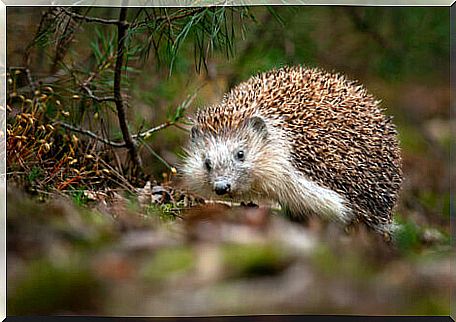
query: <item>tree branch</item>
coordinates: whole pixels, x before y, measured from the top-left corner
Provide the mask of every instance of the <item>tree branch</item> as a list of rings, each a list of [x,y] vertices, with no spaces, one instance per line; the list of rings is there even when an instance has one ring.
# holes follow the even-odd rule
[[[81,87],[87,94],[88,97],[98,102],[105,102],[109,101],[114,102],[115,100],[116,99],[112,96],[99,97],[94,95],[91,89],[87,86],[82,84]]]
[[[168,121],[155,127],[145,131],[132,136],[132,137],[136,139],[139,138],[143,138],[153,133],[168,127],[176,124],[175,123],[175,122]]]
[[[115,19],[106,19],[78,14],[70,11],[65,8],[61,7],[62,11],[66,14],[70,16],[75,19],[82,20],[89,23],[95,23],[108,24],[115,25],[126,24],[125,19],[123,22],[119,20]]]
[[[95,139],[105,144],[118,148],[123,148],[127,145],[123,142],[115,142],[111,141],[99,136],[91,131],[76,127],[66,123],[60,121],[56,121],[55,123],[54,121],[54,125],[63,127],[64,128],[71,130],[71,131],[83,134]]]
[[[92,90],[90,89],[89,85],[101,72],[107,65],[107,64],[111,64],[114,57],[115,56],[109,56],[106,61],[103,62],[99,64],[95,70],[89,74],[88,78],[79,84],[80,88],[82,89],[86,92],[88,97],[98,102],[103,102],[110,101],[114,102],[115,100],[114,96],[109,96],[99,97],[93,94]],[[73,76],[75,79],[77,78]]]
[[[90,23],[96,23],[112,25],[123,25],[126,27],[139,27],[150,24],[150,20],[145,20],[135,23],[131,23],[125,20],[123,22],[119,20],[115,19],[106,19],[84,15],[72,12],[62,7],[63,12],[68,15],[75,19],[84,21]],[[183,10],[182,9],[183,13],[175,16],[170,17],[166,15],[160,16],[155,19],[154,18],[155,22],[167,21],[172,22],[170,21],[181,19],[187,17],[204,10],[209,7],[201,7],[191,10]]]
[[[128,23],[130,27],[134,28],[139,27],[148,26],[152,20],[154,21],[155,25],[166,21],[169,25],[172,21],[182,19],[192,15],[203,11],[207,9],[209,7],[199,7],[194,9],[187,8],[179,10],[175,12],[176,16],[170,16],[166,14],[158,17],[152,18],[148,15],[147,11],[145,11],[147,16],[148,16],[148,19],[137,22],[132,23]]]
[[[88,130],[73,126],[64,122],[59,121],[55,121],[52,125],[59,126],[65,128],[74,132],[80,133],[87,136],[113,147],[120,148],[125,148],[126,144],[123,142],[114,142],[99,136],[93,132]],[[178,125],[174,122],[166,122],[162,124],[148,130],[139,133],[132,136],[132,138],[141,139],[153,133],[161,130],[170,126],[175,126],[183,130],[187,131],[187,130]]]
[[[114,93],[114,101],[116,105],[119,123],[125,144],[126,147],[129,151],[130,156],[133,163],[136,167],[135,172],[141,168],[141,161],[138,154],[135,142],[133,140],[128,128],[126,117],[125,108],[121,93],[121,81],[122,71],[126,32],[129,26],[125,22],[127,11],[127,7],[122,7],[120,10],[118,29],[117,48],[117,53],[114,74],[114,85],[113,89]]]
[[[202,7],[192,10],[182,10],[183,12],[182,14],[174,16],[171,16],[171,17],[167,15],[157,17],[155,20],[156,21],[165,21],[172,22],[170,21],[181,19],[203,11],[207,9],[209,7]],[[143,21],[138,23],[138,25],[140,25],[148,22],[146,21]]]

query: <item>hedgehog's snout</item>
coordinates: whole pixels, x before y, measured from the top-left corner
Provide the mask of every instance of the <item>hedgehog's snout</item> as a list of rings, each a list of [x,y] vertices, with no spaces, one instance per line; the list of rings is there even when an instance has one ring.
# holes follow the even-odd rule
[[[215,180],[214,185],[214,190],[217,195],[223,195],[230,192],[231,188],[231,184],[230,183],[227,179],[223,178]]]

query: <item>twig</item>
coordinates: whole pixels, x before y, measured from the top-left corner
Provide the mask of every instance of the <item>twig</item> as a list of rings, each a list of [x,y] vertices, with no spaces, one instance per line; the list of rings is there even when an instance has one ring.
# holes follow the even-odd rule
[[[123,63],[123,61],[126,33],[128,26],[125,22],[127,11],[127,7],[122,7],[120,10],[118,29],[117,48],[117,54],[114,72],[114,101],[116,105],[118,118],[124,141],[126,147],[129,151],[130,156],[133,163],[136,167],[135,172],[141,168],[141,161],[139,157],[135,143],[133,140],[127,125],[125,108],[121,93],[121,74]]]
[[[168,127],[176,124],[175,123],[170,121],[169,121],[155,127],[145,131],[132,136],[132,137],[136,139],[139,138],[143,138],[153,133]]]
[[[156,18],[155,21],[165,21],[165,20],[169,22],[187,17],[196,13],[202,12],[203,11],[207,9],[209,7],[201,7],[194,10],[187,10],[189,11],[183,10],[184,11],[182,14],[174,16],[171,17],[167,15],[161,16]],[[141,24],[145,24],[148,22],[146,21],[141,21],[143,22],[139,22],[138,25],[139,27]]]
[[[115,100],[116,99],[112,96],[99,97],[94,95],[90,88],[87,86],[82,84],[81,87],[87,94],[88,97],[98,102],[103,102],[110,101],[114,102]]]
[[[172,121],[168,121],[162,124],[150,129],[143,132],[138,133],[137,135],[133,135],[133,138],[137,139],[138,138],[143,138],[153,133],[168,127],[171,126],[177,126],[175,127],[182,129],[180,130],[188,131],[177,124],[178,121],[182,116],[179,115],[174,117]],[[189,96],[177,107],[177,111],[181,110],[180,111],[175,113],[182,113],[182,111],[184,111],[188,109],[188,108],[194,100],[195,99],[198,92],[204,85],[203,83],[191,96]]]
[[[71,125],[57,120],[54,124],[78,133],[84,134],[110,146],[118,148],[125,148],[126,144],[123,142],[114,142],[99,136],[91,131],[77,127]],[[132,134],[132,138],[137,139],[141,139],[153,133],[168,127],[171,126],[175,126],[180,129],[184,131],[188,132],[188,130],[174,122],[166,122],[155,127],[140,133],[133,135]]]
[[[84,80],[81,84],[81,86],[88,86],[102,71],[102,70],[106,69],[107,66],[111,64],[114,58],[114,55],[109,55],[106,59],[106,60],[99,63],[95,70],[90,73],[86,80]]]
[[[183,12],[182,14],[171,17],[170,16],[166,14],[162,16],[156,17],[153,20],[155,24],[156,25],[166,21],[169,25],[172,21],[184,18],[194,14],[202,11],[206,9],[205,7],[200,7],[202,8],[198,8],[195,10],[182,10]],[[146,10],[146,15],[147,15],[149,19],[140,21],[140,22],[135,23],[131,24],[131,27],[134,28],[146,26],[149,26],[151,19]]]
[[[41,84],[45,84],[50,85],[54,83],[55,83],[61,79],[61,77],[65,75],[65,69],[61,69],[52,75],[38,79],[39,80],[32,81],[31,76],[27,82],[31,82],[30,85],[26,85],[19,88],[17,90],[18,93],[22,93],[32,90],[30,91],[35,91]]]
[[[119,25],[126,24],[125,20],[121,21],[122,20],[112,19],[106,19],[78,14],[70,11],[65,8],[61,7],[62,11],[66,14],[70,16],[75,19],[82,20],[89,23],[99,23],[104,24]]]
[[[64,128],[68,129],[72,131],[86,135],[95,139],[105,144],[115,147],[119,148],[123,148],[127,145],[123,142],[115,142],[111,141],[99,136],[91,131],[87,130],[77,127],[71,125],[60,121],[56,121],[55,123],[54,121],[54,125],[58,125]]]
[[[56,8],[57,14],[55,18],[58,22],[56,27],[56,31],[60,34],[58,38],[55,50],[53,61],[50,69],[50,73],[53,74],[58,71],[58,65],[62,62],[68,51],[70,43],[73,41],[75,34],[76,30],[81,26],[81,22],[78,23],[71,18],[73,17],[69,16],[63,15],[63,18],[60,18],[61,14],[61,10],[57,9]],[[65,25],[63,29],[61,25]]]
[[[110,171],[118,177],[123,183],[117,182],[120,186],[121,185],[128,190],[132,192],[136,191],[135,190],[135,188],[131,185],[127,179],[126,179],[117,171],[108,163],[101,158],[99,160],[101,164],[105,166]],[[113,180],[112,177],[111,180]]]
[[[114,102],[115,100],[114,96],[109,96],[99,97],[93,94],[92,90],[89,88],[89,84],[99,75],[104,67],[108,62],[110,63],[113,57],[109,56],[111,57],[108,57],[107,61],[101,63],[97,66],[96,70],[90,73],[86,80],[85,80],[79,85],[81,89],[82,89],[86,92],[88,97],[98,102],[103,102],[110,101]]]
[[[148,25],[150,22],[150,20],[145,20],[135,23],[131,23],[125,20],[109,19],[100,18],[91,16],[83,15],[76,13],[70,11],[62,7],[63,12],[68,15],[75,19],[82,20],[89,23],[97,23],[113,25],[117,25],[117,26],[121,25],[125,27],[140,27]],[[170,22],[176,20],[184,18],[207,9],[207,7],[202,7],[192,10],[183,10],[184,12],[182,14],[171,17],[166,15],[157,17],[154,22],[158,23],[164,21]]]
[[[142,140],[141,140],[143,144],[149,152],[161,162],[172,172],[176,171],[174,167],[173,167],[157,153],[145,142]]]

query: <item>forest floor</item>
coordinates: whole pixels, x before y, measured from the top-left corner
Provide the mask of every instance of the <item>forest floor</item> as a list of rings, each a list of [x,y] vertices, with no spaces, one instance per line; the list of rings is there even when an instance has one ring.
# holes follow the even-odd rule
[[[306,313],[345,314],[420,314],[447,315],[449,311],[449,289],[456,286],[455,277],[450,274],[450,239],[437,229],[418,227],[405,222],[393,245],[385,243],[383,239],[362,227],[346,232],[335,224],[323,224],[319,219],[310,219],[306,224],[291,222],[277,211],[264,207],[229,206],[218,204],[200,204],[178,214],[171,204],[189,205],[190,201],[165,186],[149,185],[133,194],[118,190],[76,192],[69,196],[53,194],[33,196],[25,194],[11,184],[8,188],[7,221],[8,314],[84,314],[107,315],[188,315]]]

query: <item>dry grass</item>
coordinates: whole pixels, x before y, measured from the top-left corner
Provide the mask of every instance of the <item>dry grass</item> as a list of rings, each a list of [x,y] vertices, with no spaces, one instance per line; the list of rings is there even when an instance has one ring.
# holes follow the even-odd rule
[[[52,87],[44,87],[34,92],[30,97],[20,95],[13,91],[8,95],[7,114],[8,121],[7,128],[7,170],[8,178],[30,191],[38,192],[61,191],[69,190],[75,187],[98,188],[115,184],[120,185],[119,181],[124,181],[103,159],[103,151],[98,148],[95,141],[82,141],[75,134],[61,129],[54,124],[56,119],[69,117],[65,107],[54,95]]]

